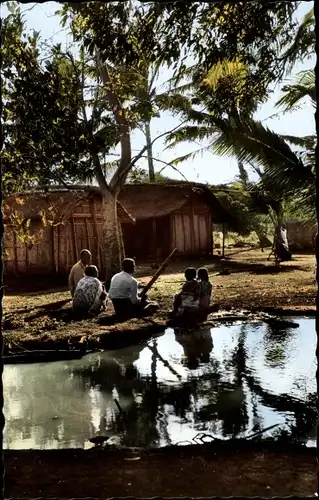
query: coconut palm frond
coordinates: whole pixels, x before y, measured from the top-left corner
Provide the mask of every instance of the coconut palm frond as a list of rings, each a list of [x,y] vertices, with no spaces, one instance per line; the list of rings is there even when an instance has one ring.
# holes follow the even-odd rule
[[[197,156],[202,155],[207,151],[207,148],[204,147],[187,154],[177,158],[172,161],[171,163],[175,165],[179,164],[188,160],[192,160],[196,158]]]
[[[295,110],[298,104],[302,100],[308,96],[311,100],[312,103],[315,107],[316,101],[316,89],[315,74],[314,70],[308,70],[300,73],[298,75],[296,82],[292,84],[286,85],[283,88],[283,94],[276,104],[277,107],[283,107],[285,112],[289,112]]]
[[[312,52],[314,52],[314,49],[316,40],[315,27],[314,8],[311,8],[305,15],[300,25],[296,35],[294,41],[285,51],[280,58],[281,61],[284,61],[288,72],[290,71],[298,59],[302,59],[308,56]]]
[[[260,123],[252,120],[224,120],[221,134],[216,136],[210,145],[213,152],[221,156],[236,156],[238,160],[244,163],[255,164],[263,169],[263,172],[271,178],[273,183],[281,187],[281,189],[289,192],[299,188],[305,188],[315,183],[315,176],[312,170],[309,166],[305,166],[302,161],[283,138]]]
[[[215,131],[214,131],[212,127],[199,126],[185,126],[167,135],[165,139],[167,146],[165,149],[171,149],[177,145],[183,142],[192,142],[197,141],[204,140],[211,137]]]
[[[203,79],[203,84],[209,88],[214,91],[219,84],[221,79],[227,78],[231,77],[236,83],[242,86],[247,78],[249,72],[249,68],[247,64],[244,63],[238,58],[234,60],[223,60],[213,65],[206,75]]]
[[[181,69],[181,68],[178,69],[171,78],[166,81],[166,85],[168,85],[170,89],[182,88],[183,86],[182,82],[186,79],[188,79],[192,80],[197,68],[197,64],[196,64],[189,66]]]
[[[313,149],[315,148],[316,140],[316,136],[314,135],[301,137],[286,135],[280,135],[284,140],[285,141],[295,146],[308,149]]]
[[[170,111],[174,113],[179,113],[186,114],[191,109],[192,103],[190,99],[180,94],[171,93],[163,93],[156,96],[154,100],[155,104],[163,110]]]

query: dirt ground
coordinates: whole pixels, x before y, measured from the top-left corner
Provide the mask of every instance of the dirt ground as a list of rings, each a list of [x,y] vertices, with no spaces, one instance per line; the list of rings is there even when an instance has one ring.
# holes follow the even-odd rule
[[[224,260],[217,259],[190,261],[176,261],[171,263],[149,292],[149,298],[158,302],[160,306],[159,313],[150,319],[137,319],[122,323],[114,323],[112,318],[113,310],[112,305],[108,304],[108,310],[95,320],[71,322],[69,313],[71,305],[70,295],[66,287],[54,288],[46,291],[17,293],[5,282],[5,296],[3,302],[3,325],[5,346],[33,349],[39,343],[56,345],[58,341],[77,345],[85,340],[94,342],[107,333],[136,331],[160,328],[165,325],[172,305],[172,297],[181,287],[183,280],[183,272],[186,266],[208,267],[213,287],[213,301],[220,304],[220,310],[236,312],[244,310],[255,311],[271,308],[280,308],[297,311],[314,311],[316,291],[315,270],[315,256],[307,254],[294,255],[291,262],[283,263],[277,269],[272,261],[267,261],[268,252],[257,250],[244,250],[227,256]],[[149,263],[137,267],[137,276],[141,283],[146,284],[155,271]],[[217,318],[213,313],[209,319]],[[217,275],[226,271],[230,274]],[[29,283],[23,283],[26,290]]]
[[[205,445],[153,451],[139,450],[134,451],[128,450],[111,451],[106,449],[51,451],[5,451],[5,497],[48,497],[68,498],[93,497],[97,498],[134,496],[145,497],[162,496],[166,497],[257,496],[269,497],[295,495],[313,495],[316,490],[316,457],[314,449],[293,450],[268,449],[243,449],[225,446],[216,450],[213,445]]]

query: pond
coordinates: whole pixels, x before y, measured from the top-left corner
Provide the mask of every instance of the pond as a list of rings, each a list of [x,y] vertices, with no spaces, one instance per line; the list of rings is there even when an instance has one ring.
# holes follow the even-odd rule
[[[316,336],[314,319],[294,318],[300,327],[280,329],[264,323],[239,323],[204,328],[196,332],[185,334],[169,329],[145,343],[115,351],[107,351],[90,354],[78,360],[5,366],[3,377],[5,402],[4,407],[5,420],[4,445],[6,449],[37,449],[88,448],[93,445],[87,439],[99,435],[112,436],[111,442],[128,446],[163,446],[192,440],[200,432],[224,439],[248,436],[275,424],[279,424],[277,428],[268,431],[267,436],[292,426],[297,428],[299,439],[311,445],[315,443],[315,410],[314,405],[316,360],[315,355]],[[115,399],[124,411],[120,414]]]

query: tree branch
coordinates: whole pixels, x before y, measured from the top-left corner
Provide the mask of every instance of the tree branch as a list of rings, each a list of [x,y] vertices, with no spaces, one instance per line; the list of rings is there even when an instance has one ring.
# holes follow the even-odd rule
[[[187,182],[188,182],[187,178],[184,176],[185,175],[171,163],[164,161],[154,157],[151,157],[152,159],[161,163],[165,164],[165,166],[156,173],[160,174],[165,168],[170,167],[174,170],[178,172],[185,180]],[[144,156],[141,157],[145,158],[149,158],[149,156],[142,155]]]
[[[118,177],[120,177],[122,185],[125,183],[126,177],[127,176],[129,172],[136,163],[144,154],[147,151],[148,147],[147,145],[142,148],[142,149],[136,156],[132,158],[130,162],[126,167],[126,168],[121,171],[116,172],[116,173],[111,180],[109,185],[112,191],[114,190],[114,187],[119,180]],[[159,139],[165,136],[166,135],[171,133],[178,129],[178,128],[188,121],[187,119],[169,131],[163,133],[158,136],[154,139],[152,140],[151,145],[152,145]],[[115,176],[119,176],[116,178],[115,180]]]

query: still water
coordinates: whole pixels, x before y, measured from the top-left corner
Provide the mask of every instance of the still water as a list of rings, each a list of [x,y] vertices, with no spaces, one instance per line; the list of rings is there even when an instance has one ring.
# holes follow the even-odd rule
[[[4,410],[6,422],[4,433],[4,448],[27,449],[88,448],[92,446],[88,438],[99,435],[113,436],[111,442],[131,446],[161,446],[192,440],[200,431],[224,439],[247,436],[274,424],[280,424],[276,430],[295,424],[302,439],[314,445],[313,398],[316,390],[315,379],[316,362],[315,357],[316,336],[314,319],[294,318],[301,326],[280,331],[264,323],[253,324],[241,323],[206,328],[191,334],[182,334],[171,329],[144,344],[119,350],[90,354],[79,360],[19,365],[5,365],[3,377],[5,405]],[[120,415],[114,400],[118,400],[125,414]]]

